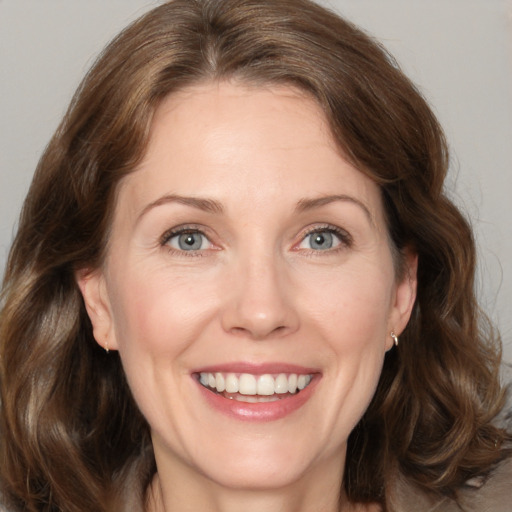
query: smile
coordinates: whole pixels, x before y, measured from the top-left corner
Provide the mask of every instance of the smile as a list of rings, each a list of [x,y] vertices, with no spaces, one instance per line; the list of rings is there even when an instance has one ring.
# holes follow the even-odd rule
[[[281,373],[276,375],[268,374],[257,375],[248,373],[234,374],[236,373],[208,372],[201,372],[199,375],[199,381],[201,385],[208,389],[229,399],[250,403],[257,403],[275,401],[297,393],[307,387],[310,383],[312,379],[312,374]]]
[[[314,394],[322,377],[322,373],[315,368],[307,368],[281,363],[270,363],[263,365],[254,365],[243,363],[232,364],[200,369],[192,374],[202,397],[211,408],[235,420],[265,422],[283,419],[304,406]]]

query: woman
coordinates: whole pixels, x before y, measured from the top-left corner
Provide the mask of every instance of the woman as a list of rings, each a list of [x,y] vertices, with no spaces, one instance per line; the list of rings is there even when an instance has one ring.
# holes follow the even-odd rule
[[[472,506],[506,474],[510,437],[497,418],[505,403],[499,383],[499,343],[479,311],[473,292],[474,249],[470,227],[442,192],[448,157],[442,131],[426,103],[381,47],[348,23],[306,0],[176,0],[160,6],[129,27],[108,47],[83,82],[40,163],[24,207],[5,276],[1,322],[2,478],[4,499],[9,510],[113,511],[228,510],[448,510],[459,505]],[[491,475],[480,491],[466,490]]]

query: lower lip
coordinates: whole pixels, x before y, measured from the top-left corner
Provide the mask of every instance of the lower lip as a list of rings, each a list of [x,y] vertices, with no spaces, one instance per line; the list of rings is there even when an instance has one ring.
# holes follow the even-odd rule
[[[308,386],[296,394],[271,402],[248,403],[230,399],[211,391],[203,386],[197,381],[201,393],[210,406],[224,414],[225,414],[238,420],[258,422],[274,421],[285,417],[298,409],[307,402],[312,395],[319,378],[315,375]]]

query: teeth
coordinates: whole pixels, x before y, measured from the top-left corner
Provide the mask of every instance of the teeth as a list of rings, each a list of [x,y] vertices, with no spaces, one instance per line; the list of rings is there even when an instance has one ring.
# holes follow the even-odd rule
[[[228,397],[241,402],[254,403],[269,402],[278,401],[279,397],[276,395],[269,396],[251,395],[245,395],[238,394]]]
[[[269,396],[275,394],[275,383],[274,378],[270,375],[266,374],[260,376],[257,381],[257,394],[262,395]]]
[[[298,378],[296,374],[291,374],[288,378],[288,391],[289,393],[293,393],[296,392]]]
[[[225,390],[225,381],[224,376],[220,373],[216,373],[215,376],[215,386],[218,392],[221,392]]]
[[[259,396],[265,396],[270,397],[275,394],[284,394],[289,393],[293,394],[303,389],[311,382],[312,376],[303,374],[286,374],[282,373],[275,376],[269,374],[255,375],[246,373],[238,374],[231,373],[225,374],[219,372],[213,373],[205,372],[201,372],[199,376],[199,380],[202,385],[215,390],[220,393],[225,392],[229,394],[239,393],[239,395],[245,396],[244,401],[252,401],[246,397]]]
[[[257,394],[257,381],[255,376],[250,374],[241,374],[239,378],[239,393],[243,395],[253,395]]]
[[[283,394],[288,392],[288,388],[289,378],[284,374],[279,374],[277,378],[275,380],[275,393],[279,394]]]
[[[228,374],[225,380],[225,391],[229,393],[237,393],[239,390],[239,381],[235,374]]]

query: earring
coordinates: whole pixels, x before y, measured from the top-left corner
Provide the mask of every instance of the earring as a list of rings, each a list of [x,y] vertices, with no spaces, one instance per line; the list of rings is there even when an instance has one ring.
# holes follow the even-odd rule
[[[393,340],[395,346],[397,347],[399,342],[397,335],[396,335],[393,330],[390,334],[390,335]]]
[[[109,351],[108,342],[105,342],[105,344],[104,349],[107,354],[109,353]]]

